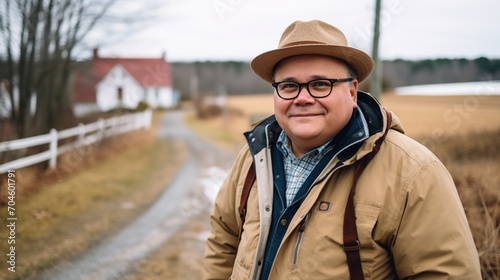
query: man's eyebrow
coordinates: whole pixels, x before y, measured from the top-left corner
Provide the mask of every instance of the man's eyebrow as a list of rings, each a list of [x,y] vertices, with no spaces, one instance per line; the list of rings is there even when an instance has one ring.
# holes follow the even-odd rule
[[[314,75],[310,77],[309,77],[308,81],[318,79],[327,79],[329,78],[325,75]],[[297,78],[293,77],[287,77],[285,78],[280,80],[280,82],[283,81],[290,81],[297,82],[298,80]]]
[[[315,75],[310,78],[312,79],[325,79],[329,78],[325,75]]]
[[[293,77],[289,77],[285,78],[280,80],[281,81],[297,81],[297,79]]]

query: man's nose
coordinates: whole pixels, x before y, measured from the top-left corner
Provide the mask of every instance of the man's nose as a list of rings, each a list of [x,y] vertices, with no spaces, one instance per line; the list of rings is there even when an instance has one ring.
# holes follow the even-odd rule
[[[314,98],[309,92],[307,88],[307,85],[299,85],[299,93],[295,100],[301,103],[305,101],[308,102],[312,102],[310,101],[315,99]]]

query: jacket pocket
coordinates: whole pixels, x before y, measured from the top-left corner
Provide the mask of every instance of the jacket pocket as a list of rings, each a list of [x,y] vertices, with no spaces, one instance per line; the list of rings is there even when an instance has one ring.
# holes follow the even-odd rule
[[[378,216],[380,212],[381,208],[380,206],[368,205],[357,205],[355,210],[356,212],[356,222],[358,234],[359,239],[361,247],[373,247],[372,233],[378,219]]]
[[[234,280],[240,280],[249,279],[249,273],[250,269],[246,269],[238,264],[237,262],[233,268],[233,270],[232,274],[229,279]]]
[[[253,262],[255,258],[255,251],[257,244],[258,240],[258,236],[249,237],[247,232],[244,231],[239,245],[238,250],[233,268],[233,271],[230,279],[249,279],[252,267],[253,267]]]
[[[373,268],[374,262],[379,261],[377,255],[375,251],[375,246],[372,234],[376,225],[381,208],[380,206],[372,205],[356,205],[356,221],[358,236],[360,244],[360,255],[363,269],[365,274],[371,275]]]

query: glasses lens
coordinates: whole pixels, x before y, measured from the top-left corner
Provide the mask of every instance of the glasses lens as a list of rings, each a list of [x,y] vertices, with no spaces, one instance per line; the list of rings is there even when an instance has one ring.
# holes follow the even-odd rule
[[[297,94],[299,90],[299,86],[297,83],[293,82],[282,82],[278,84],[277,88],[279,95],[283,98],[294,98]]]
[[[328,80],[314,80],[309,83],[309,92],[315,97],[323,97],[329,95],[331,91],[332,87],[332,83]]]

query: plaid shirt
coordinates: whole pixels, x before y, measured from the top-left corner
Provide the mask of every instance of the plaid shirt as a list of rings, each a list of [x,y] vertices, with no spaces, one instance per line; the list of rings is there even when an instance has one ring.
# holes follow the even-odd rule
[[[287,206],[291,205],[297,193],[319,161],[334,147],[332,145],[328,146],[329,142],[328,142],[317,148],[312,150],[298,158],[294,154],[291,149],[290,141],[284,131],[282,131],[277,142],[277,148],[282,152],[284,161],[284,171],[286,175],[286,194]]]

